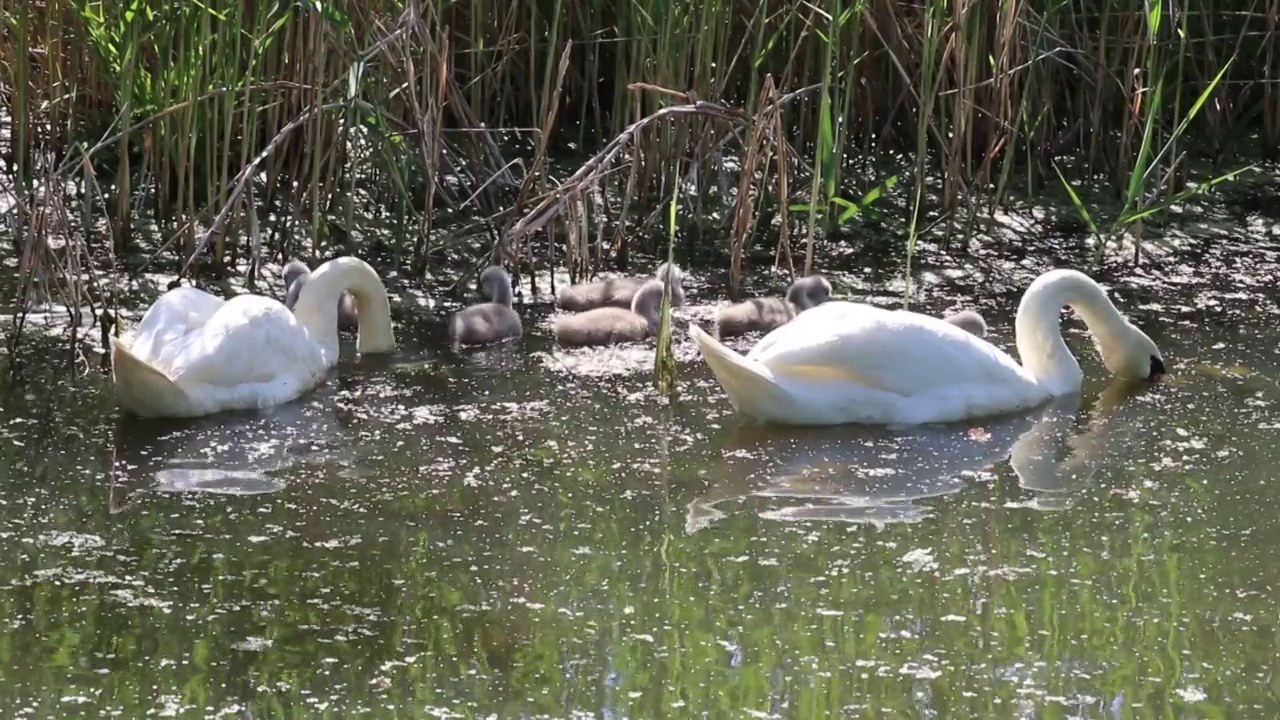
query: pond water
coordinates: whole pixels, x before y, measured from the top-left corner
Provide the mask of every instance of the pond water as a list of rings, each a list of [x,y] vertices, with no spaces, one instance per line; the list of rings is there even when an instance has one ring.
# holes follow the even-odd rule
[[[1108,383],[1077,319],[1065,323],[1088,378],[1084,393],[1023,416],[913,429],[769,429],[739,423],[687,339],[680,341],[681,397],[669,404],[649,389],[652,346],[565,354],[551,347],[544,311],[529,312],[529,337],[512,346],[456,354],[444,348],[438,325],[400,318],[401,350],[389,358],[345,359],[329,384],[302,400],[275,409],[178,422],[139,421],[118,415],[102,374],[52,352],[4,390],[0,460],[0,712],[9,717],[205,716],[534,717],[1270,718],[1280,714],[1277,621],[1280,431],[1280,326],[1262,288],[1242,287],[1239,266],[1131,284],[1115,296],[1162,347],[1173,375],[1168,383],[1143,391]],[[994,343],[1010,349],[1017,294],[993,290],[970,298],[989,318]]]

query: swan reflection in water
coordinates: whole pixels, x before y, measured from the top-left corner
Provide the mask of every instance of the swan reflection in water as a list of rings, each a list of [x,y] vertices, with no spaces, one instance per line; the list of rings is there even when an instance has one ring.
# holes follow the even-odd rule
[[[299,465],[330,462],[350,454],[344,431],[343,411],[335,399],[336,392],[332,385],[299,400],[261,410],[219,414],[187,420],[159,420],[139,422],[131,418],[122,419],[117,427],[113,461],[113,511],[125,510],[132,503],[115,501],[120,490],[130,499],[145,491],[165,493],[200,493],[226,495],[256,495],[280,491],[288,485],[282,471],[295,472]]]
[[[1031,413],[998,417],[961,424],[929,425],[895,430],[881,426],[789,427],[743,423],[730,428],[725,439],[726,462],[713,472],[720,476],[705,493],[688,504],[686,531],[692,534],[726,516],[720,506],[732,500],[743,504],[752,499],[793,500],[802,503],[760,512],[762,518],[787,521],[824,520],[878,525],[918,521],[928,516],[929,508],[916,502],[962,491],[971,476],[1008,458],[1022,486],[1036,495],[1020,505],[1044,510],[1064,509],[1089,481],[1110,452],[1113,418],[1129,399],[1147,390],[1141,385],[1114,379],[1092,405],[1092,416],[1080,432],[1075,432],[1083,398],[1078,394],[1060,397]],[[769,466],[758,470],[761,459]]]

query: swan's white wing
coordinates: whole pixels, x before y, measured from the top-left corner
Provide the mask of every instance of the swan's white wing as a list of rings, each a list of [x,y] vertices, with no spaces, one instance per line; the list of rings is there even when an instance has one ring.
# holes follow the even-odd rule
[[[166,348],[172,347],[191,332],[205,325],[214,314],[227,302],[223,299],[193,287],[183,286],[167,291],[152,304],[133,333],[133,339],[129,346],[131,353],[140,359],[150,363],[157,362]]]
[[[261,384],[307,384],[323,373],[325,366],[319,346],[285,306],[277,300],[255,295],[239,295],[226,302],[204,325],[164,351],[165,368],[170,378],[179,385],[230,388]]]
[[[860,303],[830,302],[802,312],[792,322],[768,334],[748,355],[782,377],[841,381],[903,397],[922,396],[962,388],[1025,392],[1037,386],[1033,378],[1009,355],[984,340],[937,318],[906,311],[885,310]]]
[[[844,301],[828,301],[828,302],[799,312],[787,323],[765,334],[745,356],[750,359],[757,359],[766,354],[775,346],[779,344],[788,345],[796,327],[810,327],[811,318],[815,316],[823,318],[819,324],[830,324],[838,322],[850,315],[867,310],[876,310],[876,308],[863,304]]]

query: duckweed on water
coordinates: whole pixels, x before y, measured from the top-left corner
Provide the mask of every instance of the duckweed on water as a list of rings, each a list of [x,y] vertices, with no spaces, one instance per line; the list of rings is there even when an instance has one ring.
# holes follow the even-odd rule
[[[682,389],[676,403],[660,402],[650,383],[653,346],[581,354],[552,348],[545,324],[531,324],[517,351],[446,352],[410,333],[391,363],[345,360],[332,381],[303,400],[266,411],[175,422],[143,422],[119,417],[100,375],[68,380],[64,357],[49,348],[6,390],[0,431],[0,575],[0,706],[12,717],[367,715],[377,717],[738,717],[1273,717],[1276,610],[1276,442],[1280,334],[1273,305],[1206,272],[1194,283],[1144,287],[1126,301],[1171,359],[1174,382],[1138,392],[1106,382],[1075,321],[1066,323],[1089,379],[1083,395],[1023,416],[904,431],[884,428],[768,429],[738,423],[682,334],[675,334]],[[996,344],[1011,347],[1010,295],[977,294]]]

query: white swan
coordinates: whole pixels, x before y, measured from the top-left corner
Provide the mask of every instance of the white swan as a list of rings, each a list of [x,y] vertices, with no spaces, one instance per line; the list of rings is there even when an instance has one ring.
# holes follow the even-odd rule
[[[287,308],[292,309],[296,304],[302,289],[311,275],[311,271],[306,264],[299,260],[293,260],[286,264],[281,273],[286,292],[283,302]],[[340,331],[351,331],[358,328],[358,320],[356,316],[356,308],[354,300],[350,294],[344,292],[339,300],[338,325]]]
[[[192,287],[178,287],[164,294],[146,311],[131,341],[111,340],[114,387],[119,402],[126,410],[143,417],[195,417],[227,410],[261,408],[293,400],[323,382],[327,370],[337,363],[339,350],[338,327],[339,297],[348,290],[356,301],[359,325],[357,346],[360,353],[387,353],[396,347],[386,291],[374,270],[365,262],[353,257],[341,257],[322,264],[308,279],[292,312],[277,300],[254,294],[238,295],[227,301]]]
[[[764,337],[745,357],[727,348],[693,324],[689,331],[715,376],[739,412],[762,421],[801,425],[874,424],[913,424],[953,421],[1026,409],[1080,389],[1083,374],[1060,333],[1060,308],[1070,305],[1087,323],[1106,368],[1121,379],[1157,381],[1166,373],[1162,357],[1153,341],[1121,315],[1098,284],[1079,271],[1060,269],[1047,272],[1036,279],[1023,295],[1016,318],[1016,338],[1021,365],[999,348],[948,322],[921,314],[848,302],[829,302],[810,309]]]

